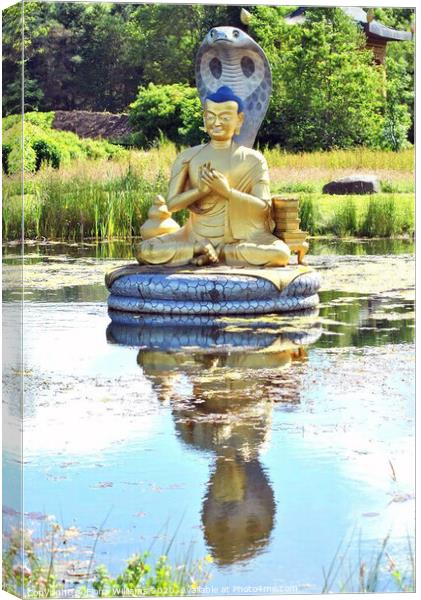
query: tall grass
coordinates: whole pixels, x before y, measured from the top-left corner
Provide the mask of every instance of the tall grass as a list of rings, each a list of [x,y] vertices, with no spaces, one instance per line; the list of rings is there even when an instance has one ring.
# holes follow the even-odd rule
[[[176,155],[175,146],[169,145],[152,149],[148,152],[132,152],[129,161],[77,161],[69,168],[57,170],[45,166],[39,173],[25,178],[24,213],[25,237],[69,240],[125,238],[137,235],[156,194],[166,194],[170,167]],[[5,239],[15,239],[20,236],[22,199],[19,195],[21,184],[17,177],[5,178],[3,202],[3,234]],[[183,221],[183,213],[178,218]]]
[[[24,208],[25,238],[41,238],[81,241],[87,238],[104,239],[118,237],[128,237],[139,234],[139,230],[146,217],[148,209],[157,193],[164,193],[166,186],[166,179],[161,174],[152,182],[128,174],[112,182],[89,181],[78,178],[74,180],[62,181],[52,178],[46,178],[41,186],[32,194],[25,195]],[[19,238],[21,203],[21,198],[17,196],[8,196],[6,191],[4,198],[3,229],[4,237],[10,239]]]
[[[350,551],[353,540],[352,536],[344,548],[342,542],[339,546],[336,553],[329,566],[328,570],[323,572],[324,582],[322,593],[375,593],[388,591],[403,592],[415,592],[415,569],[413,549],[411,539],[408,537],[407,555],[405,563],[398,565],[390,554],[389,543],[389,536],[386,536],[377,550],[374,550],[369,557],[362,557],[361,539],[358,543],[358,559],[350,559]]]
[[[133,150],[124,157],[116,157],[111,160],[74,160],[67,168],[54,169],[44,165],[38,173],[25,176],[24,189],[25,239],[42,238],[75,241],[92,238],[97,240],[137,236],[156,193],[166,195],[170,169],[177,153],[176,147],[168,142],[144,152]],[[277,192],[298,194],[301,200],[302,227],[313,235],[330,233],[336,235],[388,236],[412,232],[414,227],[413,194],[400,192],[411,189],[412,183],[404,177],[395,181],[387,180],[384,187],[392,192],[379,194],[371,198],[358,196],[325,196],[321,194],[322,181],[273,181],[273,190]],[[409,150],[395,153],[362,149],[298,155],[286,154],[274,148],[265,152],[271,165],[295,168],[299,165],[316,166],[353,164],[380,165],[393,170],[393,174],[403,174],[399,169],[411,169],[413,152]],[[21,236],[22,184],[19,175],[4,177],[3,194],[3,239],[16,239]],[[186,219],[185,211],[174,215],[181,225]]]
[[[74,541],[80,534],[76,528],[64,529],[54,521],[48,529],[41,541],[29,532],[14,531],[4,548],[2,564],[3,573],[2,586],[3,590],[17,596],[28,598],[46,598],[69,597],[77,598],[126,596],[131,597],[158,596],[182,596],[195,594],[210,578],[210,565],[213,561],[209,554],[202,559],[194,559],[192,545],[183,555],[180,561],[172,564],[167,556],[175,539],[167,545],[166,552],[153,556],[150,550],[133,555],[127,562],[126,566],[117,576],[111,576],[104,565],[93,566],[97,537],[91,552],[89,563],[78,558],[77,546],[68,546],[67,540]]]
[[[413,194],[378,194],[367,196],[341,196],[303,195],[300,205],[301,228],[313,235],[322,235],[331,234],[339,236],[376,237],[389,237],[397,235],[412,235],[415,224],[414,198]]]
[[[378,170],[385,170],[389,169],[402,171],[413,172],[414,168],[414,152],[411,148],[397,152],[371,149],[362,147],[348,150],[323,151],[317,152],[292,154],[286,152],[282,149],[276,147],[271,149],[265,149],[264,153],[270,167],[283,167],[291,169],[316,168],[331,169]]]

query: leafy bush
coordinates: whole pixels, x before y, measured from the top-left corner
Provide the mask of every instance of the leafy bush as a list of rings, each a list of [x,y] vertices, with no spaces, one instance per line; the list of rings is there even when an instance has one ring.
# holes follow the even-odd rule
[[[110,576],[106,567],[101,564],[95,569],[93,586],[99,597],[121,596],[174,596],[187,595],[196,591],[199,587],[207,582],[210,576],[205,567],[206,563],[214,562],[208,554],[203,561],[199,560],[177,568],[170,565],[166,555],[161,555],[153,566],[150,561],[149,551],[142,554],[132,556],[123,572],[114,578]]]
[[[195,89],[183,84],[157,85],[151,83],[145,88],[140,88],[137,98],[130,106],[129,118],[132,126],[136,130],[138,144],[143,147],[147,147],[157,142],[164,134],[170,140],[179,145],[195,145],[201,143],[204,135],[201,129],[203,125],[201,102]]]
[[[38,126],[46,130],[52,128],[53,120],[54,122],[55,113],[54,111],[46,112],[40,112],[35,111],[31,112],[26,112],[24,118],[25,123],[30,123]],[[14,126],[18,123],[22,125],[22,114],[14,114],[6,117],[2,119],[2,125],[3,133]]]
[[[3,171],[7,174],[9,173],[9,155],[12,149],[11,145],[9,144],[4,144],[2,147],[2,167]]]
[[[60,164],[60,155],[56,147],[50,144],[44,140],[36,140],[32,146],[36,154],[36,163],[35,168],[37,171],[40,167],[43,161],[48,162],[54,168],[58,168]]]
[[[72,159],[81,158],[89,158],[93,159],[110,158],[120,155],[124,152],[123,148],[102,140],[83,139],[71,132],[62,131],[51,129],[54,117],[54,112],[44,113],[30,112],[25,114],[23,132],[22,137],[22,119],[20,115],[12,115],[3,119],[3,138],[2,161],[4,173],[11,174],[19,172],[23,167],[26,172],[35,172],[41,167],[42,163],[47,163],[56,169],[61,165],[69,164]]]

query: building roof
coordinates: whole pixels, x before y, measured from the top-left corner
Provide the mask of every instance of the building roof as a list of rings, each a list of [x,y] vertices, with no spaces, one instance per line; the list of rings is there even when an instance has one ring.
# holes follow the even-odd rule
[[[369,34],[381,38],[385,41],[409,41],[413,39],[413,34],[409,31],[397,30],[384,25],[374,19],[369,22],[367,18],[367,14],[361,7],[340,7],[342,11],[350,17],[362,27],[367,35]],[[300,7],[286,17],[285,20],[288,24],[301,24],[305,22],[306,18],[305,14],[308,7]]]

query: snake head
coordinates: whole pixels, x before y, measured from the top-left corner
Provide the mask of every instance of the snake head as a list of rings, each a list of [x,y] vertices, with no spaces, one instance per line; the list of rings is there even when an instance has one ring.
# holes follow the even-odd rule
[[[222,45],[236,46],[237,48],[241,48],[249,44],[251,38],[244,32],[238,28],[226,26],[212,28],[208,33],[206,39],[209,45]]]

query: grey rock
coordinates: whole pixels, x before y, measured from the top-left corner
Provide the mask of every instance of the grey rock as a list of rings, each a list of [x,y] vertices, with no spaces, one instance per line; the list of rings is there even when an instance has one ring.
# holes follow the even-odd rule
[[[380,185],[377,177],[369,175],[353,175],[335,181],[331,181],[323,187],[323,194],[337,195],[358,194],[371,194],[380,192]]]

